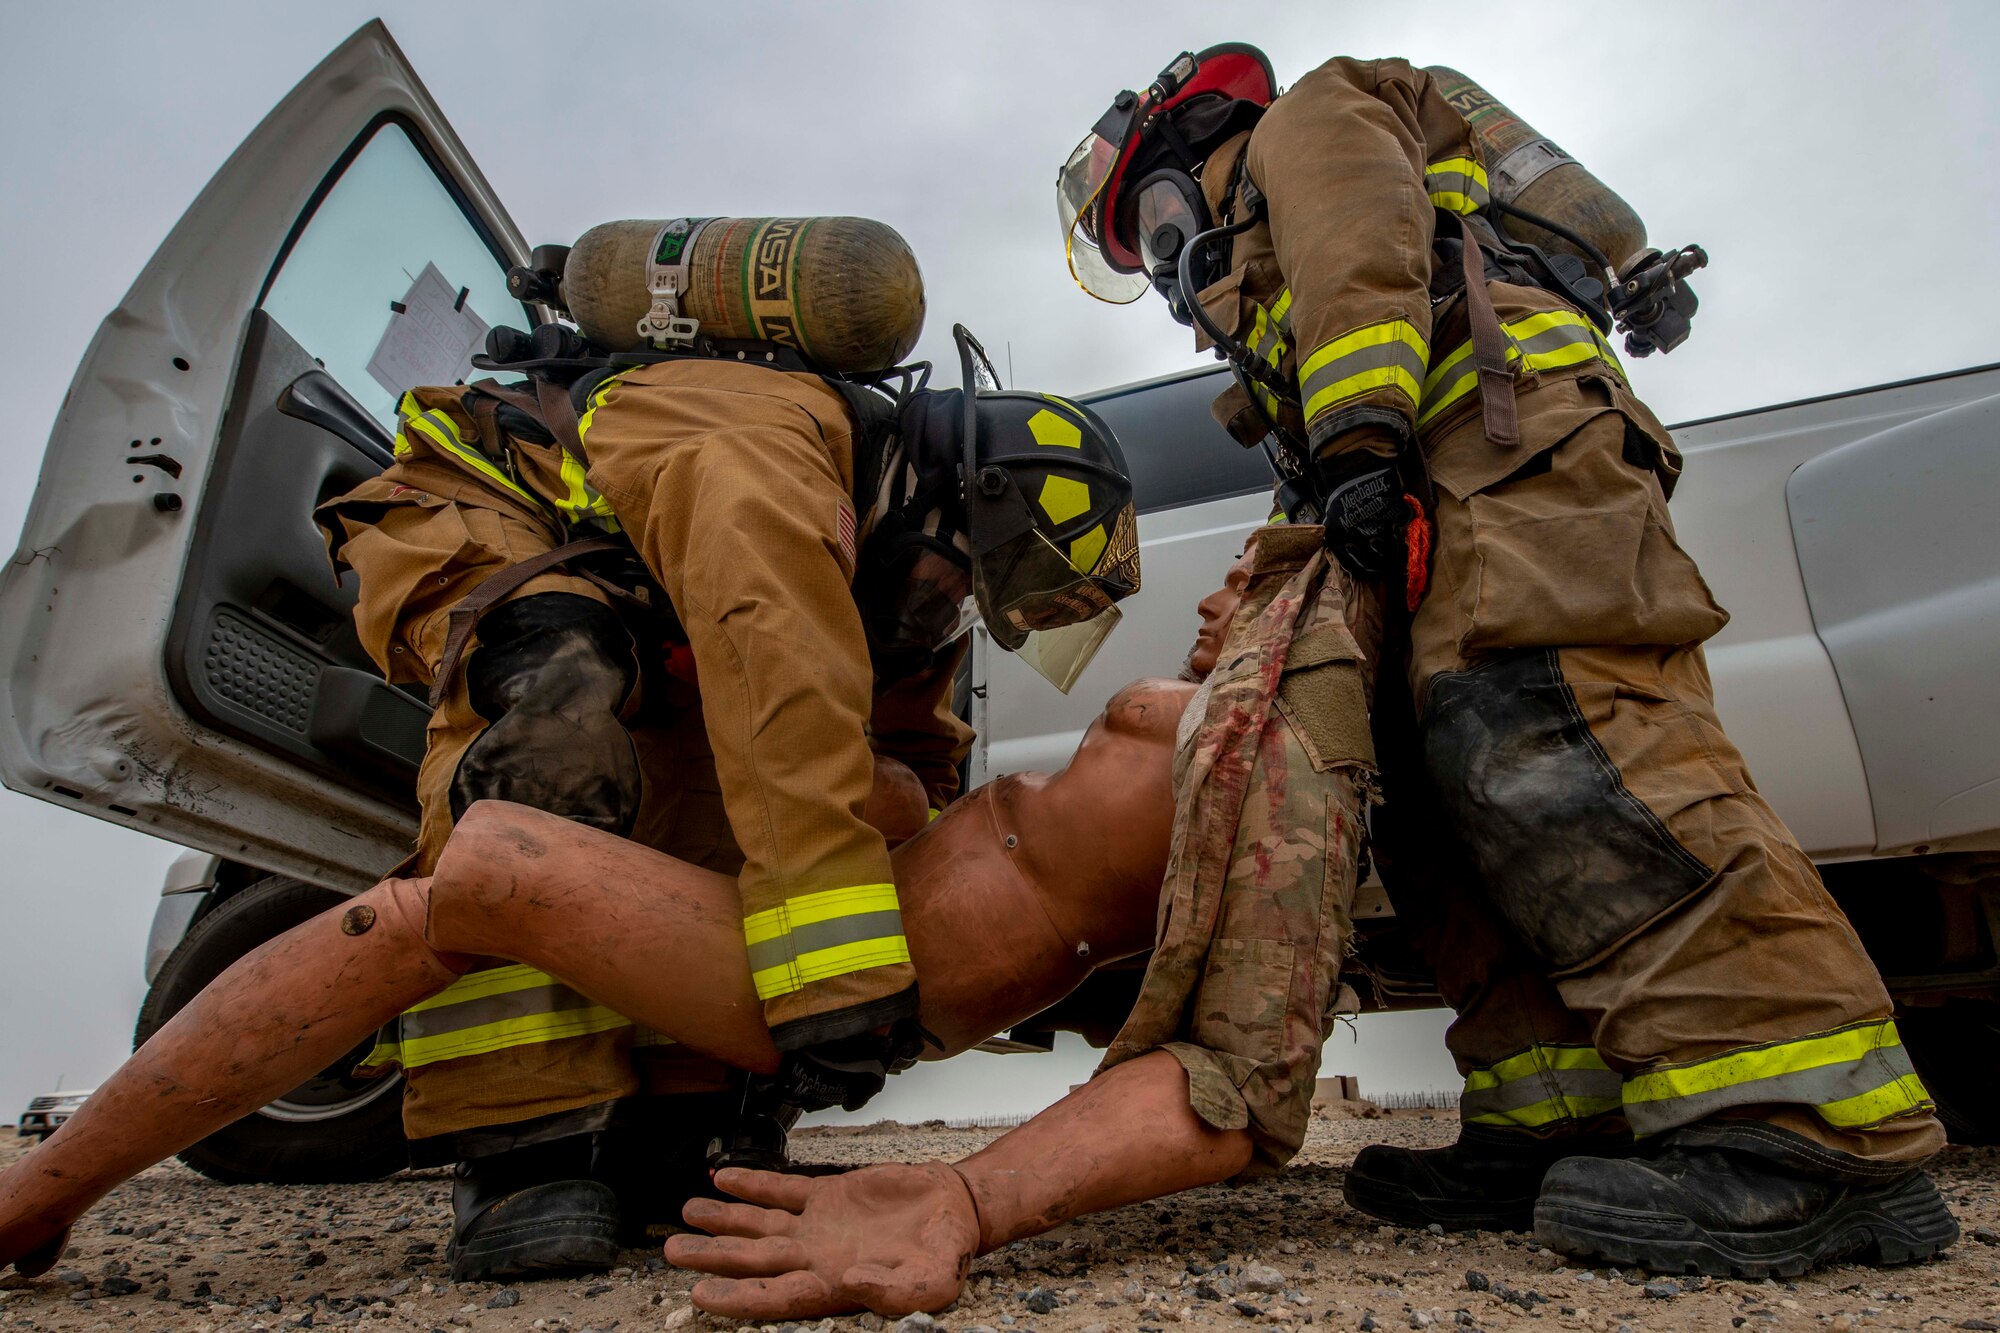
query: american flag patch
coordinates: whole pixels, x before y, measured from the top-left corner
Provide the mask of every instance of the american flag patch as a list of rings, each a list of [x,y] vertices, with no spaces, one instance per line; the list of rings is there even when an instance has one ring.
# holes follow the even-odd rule
[[[842,499],[838,504],[836,526],[838,543],[843,557],[849,569],[853,569],[856,561],[856,518],[854,510],[846,500]]]

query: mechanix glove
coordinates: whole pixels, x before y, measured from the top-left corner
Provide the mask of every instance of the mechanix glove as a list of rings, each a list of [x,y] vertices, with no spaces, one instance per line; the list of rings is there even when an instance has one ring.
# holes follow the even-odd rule
[[[1336,455],[1321,462],[1325,542],[1330,552],[1357,578],[1374,581],[1402,577],[1406,562],[1405,531],[1412,515],[1404,498],[1405,488],[1394,462],[1368,451]]]
[[[631,639],[614,612],[591,599],[568,593],[544,593],[505,603],[480,619],[480,648],[469,659],[467,678],[471,707],[492,724],[465,751],[449,789],[454,820],[478,799],[510,800],[619,834],[627,834],[636,820],[642,787],[636,751],[619,715],[639,676]]]

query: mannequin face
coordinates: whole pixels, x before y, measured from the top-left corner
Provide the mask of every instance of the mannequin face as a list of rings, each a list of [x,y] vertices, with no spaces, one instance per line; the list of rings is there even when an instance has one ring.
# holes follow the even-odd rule
[[[1202,599],[1197,608],[1201,621],[1195,643],[1187,659],[1187,673],[1196,679],[1205,679],[1215,666],[1224,636],[1239,604],[1251,572],[1249,554],[1247,550],[1228,571],[1223,586]]]

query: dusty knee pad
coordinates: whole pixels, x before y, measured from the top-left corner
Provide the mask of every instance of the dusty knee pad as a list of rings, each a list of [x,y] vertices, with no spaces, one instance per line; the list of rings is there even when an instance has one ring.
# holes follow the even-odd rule
[[[548,592],[507,603],[487,615],[480,623],[481,642],[467,669],[468,695],[474,709],[492,722],[465,751],[450,783],[449,798],[454,821],[478,799],[499,799],[525,804],[619,834],[630,832],[642,798],[641,770],[630,736],[617,716],[638,677],[631,642],[613,611],[584,597]]]
[[[1467,672],[1441,673],[1431,679],[1421,727],[1425,765],[1442,814],[1479,872],[1485,896],[1537,955],[1556,968],[1575,966],[1703,887],[1714,873],[1678,843],[1658,817],[1626,788],[1615,765],[1590,731],[1564,678],[1554,649],[1511,654]]]

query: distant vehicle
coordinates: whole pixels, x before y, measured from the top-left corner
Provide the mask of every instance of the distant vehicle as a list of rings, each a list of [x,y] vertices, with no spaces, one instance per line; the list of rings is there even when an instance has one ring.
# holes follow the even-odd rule
[[[44,1140],[79,1109],[94,1089],[59,1092],[33,1098],[18,1120],[17,1137],[33,1137]]]
[[[505,270],[529,259],[524,239],[386,31],[373,22],[336,50],[273,110],[208,184],[104,324],[79,368],[51,439],[17,554],[0,575],[0,779],[15,790],[198,849],[170,872],[150,948],[141,1040],[241,954],[377,879],[411,846],[427,709],[412,692],[387,686],[361,649],[351,620],[355,584],[336,585],[310,511],[392,461],[396,359],[378,356],[421,274],[457,294],[436,317],[529,327],[542,316],[508,297]],[[1983,367],[1688,424],[1675,429],[1688,466],[1673,507],[1680,536],[1735,619],[1707,650],[1720,713],[1766,795],[1814,858],[1887,979],[1911,1053],[1961,1141],[2000,1141],[2000,436],[2000,367]],[[1083,396],[1118,432],[1134,470],[1144,565],[1143,591],[1123,603],[1124,623],[1066,698],[977,637],[964,702],[980,734],[971,778],[1061,765],[1111,692],[1135,677],[1174,673],[1195,629],[1194,609],[1269,510],[1269,469],[1212,423],[1206,403],[1224,383],[1216,367]],[[183,1159],[220,1180],[367,1179],[403,1164],[397,1078],[354,1079],[360,1048],[293,1093],[192,1148]],[[1345,979],[1366,1009],[1441,1003],[1378,885],[1355,906],[1361,951]],[[1032,1023],[1001,1046],[1047,1049]],[[1101,1003],[1130,972],[1092,981]]]

